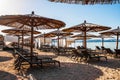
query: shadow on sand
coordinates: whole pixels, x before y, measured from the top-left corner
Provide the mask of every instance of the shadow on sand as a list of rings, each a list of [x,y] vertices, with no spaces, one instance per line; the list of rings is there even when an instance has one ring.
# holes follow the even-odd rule
[[[30,68],[26,71],[27,75],[30,74],[31,74],[38,80],[96,80],[94,79],[98,78],[103,75],[102,71],[92,66],[87,65],[83,64],[73,63],[61,63],[61,67],[60,68],[56,67],[47,67],[43,69],[38,68],[34,68],[30,69]]]
[[[106,61],[101,61],[103,60],[99,61],[92,61],[88,63],[90,64],[99,66],[106,67],[116,69],[116,68],[120,68],[120,59],[109,59]]]
[[[14,75],[10,73],[4,71],[0,71],[0,80],[17,80],[17,77]]]
[[[0,62],[8,61],[14,58],[10,57],[0,56]]]
[[[39,55],[36,57],[41,58],[45,58],[43,57],[52,58],[57,58],[59,56],[55,55]]]

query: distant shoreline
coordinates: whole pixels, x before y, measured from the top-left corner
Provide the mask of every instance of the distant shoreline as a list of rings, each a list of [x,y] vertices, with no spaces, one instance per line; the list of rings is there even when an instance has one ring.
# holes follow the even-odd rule
[[[104,42],[116,42],[116,39],[110,39],[108,40],[104,40]],[[87,42],[102,42],[102,40],[87,40]],[[75,42],[82,42],[82,40],[78,40]],[[119,41],[120,43],[120,40]]]

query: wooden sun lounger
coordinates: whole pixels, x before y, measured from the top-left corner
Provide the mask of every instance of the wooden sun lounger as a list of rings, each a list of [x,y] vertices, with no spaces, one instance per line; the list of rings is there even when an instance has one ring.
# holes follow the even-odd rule
[[[22,65],[28,65],[29,63],[30,67],[33,67],[33,65],[40,66],[42,69],[42,62],[37,60],[37,58],[33,56],[33,60],[31,62],[30,58],[23,56],[21,53],[17,52],[18,57],[16,58],[15,63],[15,69],[16,69],[20,70]]]
[[[107,57],[103,55],[97,55],[88,51],[88,50],[85,49],[80,52],[76,51],[78,50],[73,50],[73,55],[70,57],[73,58],[73,59],[78,61],[80,58],[80,61],[84,59],[84,61],[87,61],[93,59],[97,59],[99,62],[101,58],[104,58],[107,62]]]
[[[99,62],[101,58],[104,58],[107,62],[107,57],[103,55],[98,55],[101,53],[95,52],[94,53],[90,52],[90,53],[86,50],[81,52],[85,54],[83,55],[87,57],[85,58],[93,59],[97,59]]]
[[[32,57],[33,58],[31,62],[30,58],[31,56],[25,56],[20,53],[21,52],[16,51],[16,53],[18,56],[15,61],[15,69],[19,69],[17,70],[21,69],[22,64],[23,65],[27,65],[23,62],[27,62],[32,68],[34,65],[39,66],[42,68],[43,68],[43,65],[46,64],[54,64],[54,65],[58,64],[60,68],[60,62],[56,60],[54,60],[51,58],[39,58],[36,56],[32,56]]]

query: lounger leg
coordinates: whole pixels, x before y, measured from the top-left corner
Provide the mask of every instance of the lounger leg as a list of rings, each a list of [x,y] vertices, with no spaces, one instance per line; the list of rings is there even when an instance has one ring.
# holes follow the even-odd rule
[[[107,62],[107,57],[105,57],[105,58]]]
[[[60,62],[58,62],[59,68],[60,66]]]
[[[100,57],[98,57],[98,61],[100,61]]]

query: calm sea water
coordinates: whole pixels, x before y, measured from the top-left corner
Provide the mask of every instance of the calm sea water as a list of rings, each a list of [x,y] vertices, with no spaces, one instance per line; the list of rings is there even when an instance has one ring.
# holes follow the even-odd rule
[[[102,42],[87,42],[87,48],[95,49],[95,46],[100,46],[101,47],[102,46]],[[104,47],[109,48],[111,48],[113,51],[116,47],[116,42],[104,42]],[[82,46],[82,42],[76,42],[75,45],[73,42],[70,46],[74,47],[81,46]],[[117,48],[120,48],[120,41],[119,43],[119,47]]]
[[[102,46],[102,42],[87,42],[87,48],[95,49],[95,46],[97,46],[101,47]],[[109,48],[113,50],[116,49],[116,42],[104,42],[104,46],[105,48]],[[71,43],[73,44],[69,45],[69,47],[73,47],[77,48],[77,46],[82,46],[83,45],[82,42],[78,41],[80,42]],[[57,42],[53,42],[53,44],[57,46]],[[119,41],[118,47],[120,50],[120,43]],[[63,43],[61,44],[66,44],[64,43]]]

